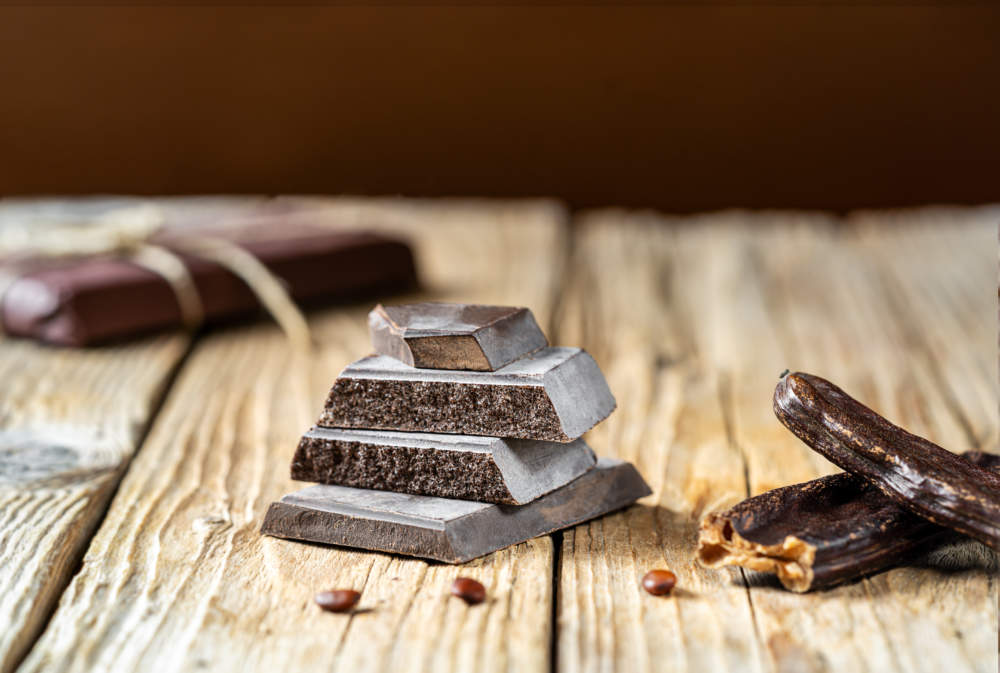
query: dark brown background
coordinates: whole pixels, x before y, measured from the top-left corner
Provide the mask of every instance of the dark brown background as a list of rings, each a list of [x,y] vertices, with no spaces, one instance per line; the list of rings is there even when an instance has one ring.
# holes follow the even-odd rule
[[[563,197],[576,206],[618,204],[651,206],[680,211],[736,206],[845,208],[943,202],[980,202],[1000,199],[1000,11],[997,7],[713,6],[419,7],[408,6],[216,7],[0,7],[0,194],[87,193],[286,192]]]

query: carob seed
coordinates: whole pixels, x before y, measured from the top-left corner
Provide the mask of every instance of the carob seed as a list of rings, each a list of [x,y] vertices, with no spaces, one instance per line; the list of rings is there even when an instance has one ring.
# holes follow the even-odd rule
[[[451,593],[471,605],[482,603],[486,597],[486,591],[484,586],[479,582],[473,579],[465,577],[459,577],[453,583],[451,587]]]
[[[779,420],[809,446],[843,469],[869,481],[891,499],[924,519],[975,538],[996,550],[1000,550],[1000,476],[893,424],[828,381],[806,373],[793,373],[781,378],[774,393],[774,410]]]
[[[666,595],[670,593],[676,584],[676,577],[674,573],[669,570],[656,569],[648,572],[642,579],[642,587],[649,593],[656,596]]]
[[[345,612],[351,610],[359,601],[361,594],[353,590],[330,590],[320,592],[315,595],[314,600],[319,607],[326,611],[333,612]]]

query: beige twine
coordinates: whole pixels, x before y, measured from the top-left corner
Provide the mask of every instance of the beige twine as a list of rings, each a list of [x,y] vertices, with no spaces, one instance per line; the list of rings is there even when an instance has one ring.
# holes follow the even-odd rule
[[[307,322],[279,280],[254,256],[236,244],[222,238],[187,233],[169,239],[169,248],[153,240],[157,234],[163,233],[164,213],[152,204],[113,210],[93,219],[68,225],[38,222],[28,223],[21,227],[6,227],[0,230],[0,257],[16,268],[25,263],[76,257],[118,257],[126,259],[161,276],[171,287],[178,301],[183,324],[191,330],[204,322],[204,308],[192,276],[176,252],[181,252],[217,263],[241,278],[250,288],[296,348],[308,350],[312,344]],[[0,308],[7,290],[23,275],[16,272],[0,276]]]

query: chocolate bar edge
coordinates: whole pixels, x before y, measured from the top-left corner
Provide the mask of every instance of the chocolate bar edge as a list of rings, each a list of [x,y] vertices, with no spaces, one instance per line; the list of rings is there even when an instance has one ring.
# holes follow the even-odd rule
[[[291,477],[296,480],[318,483],[511,505],[526,504],[578,478],[597,463],[594,453],[581,438],[567,443],[474,436],[333,429],[316,426],[302,435],[291,463]]]
[[[601,459],[596,467],[572,482],[525,506],[485,505],[468,515],[444,522],[442,527],[430,521],[426,527],[373,517],[361,518],[279,502],[271,503],[261,529],[262,534],[285,539],[300,540],[431,559],[451,563],[463,563],[521,542],[574,526],[621,509],[650,494],[651,490],[632,464],[614,459]],[[573,504],[585,508],[556,523],[544,523],[547,511],[564,512]],[[513,521],[521,525],[520,531],[500,538],[495,537],[497,526]],[[580,491],[588,488],[599,489],[608,497],[597,502]],[[383,539],[373,539],[377,534],[384,534]]]

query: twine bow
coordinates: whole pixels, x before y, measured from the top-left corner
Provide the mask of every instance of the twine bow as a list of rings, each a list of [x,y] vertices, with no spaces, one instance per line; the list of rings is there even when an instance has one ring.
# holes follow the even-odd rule
[[[157,274],[167,282],[176,296],[184,325],[193,330],[205,320],[204,307],[191,274],[177,253],[182,253],[218,263],[244,281],[296,348],[308,350],[312,344],[306,320],[281,283],[261,262],[240,246],[220,237],[195,233],[171,234],[164,229],[165,216],[162,210],[150,204],[113,210],[82,223],[60,224],[38,222],[21,227],[0,228],[0,258],[10,261],[15,267],[22,263],[80,257],[104,257],[123,258]],[[15,272],[0,281],[0,307],[5,292],[20,276]]]

